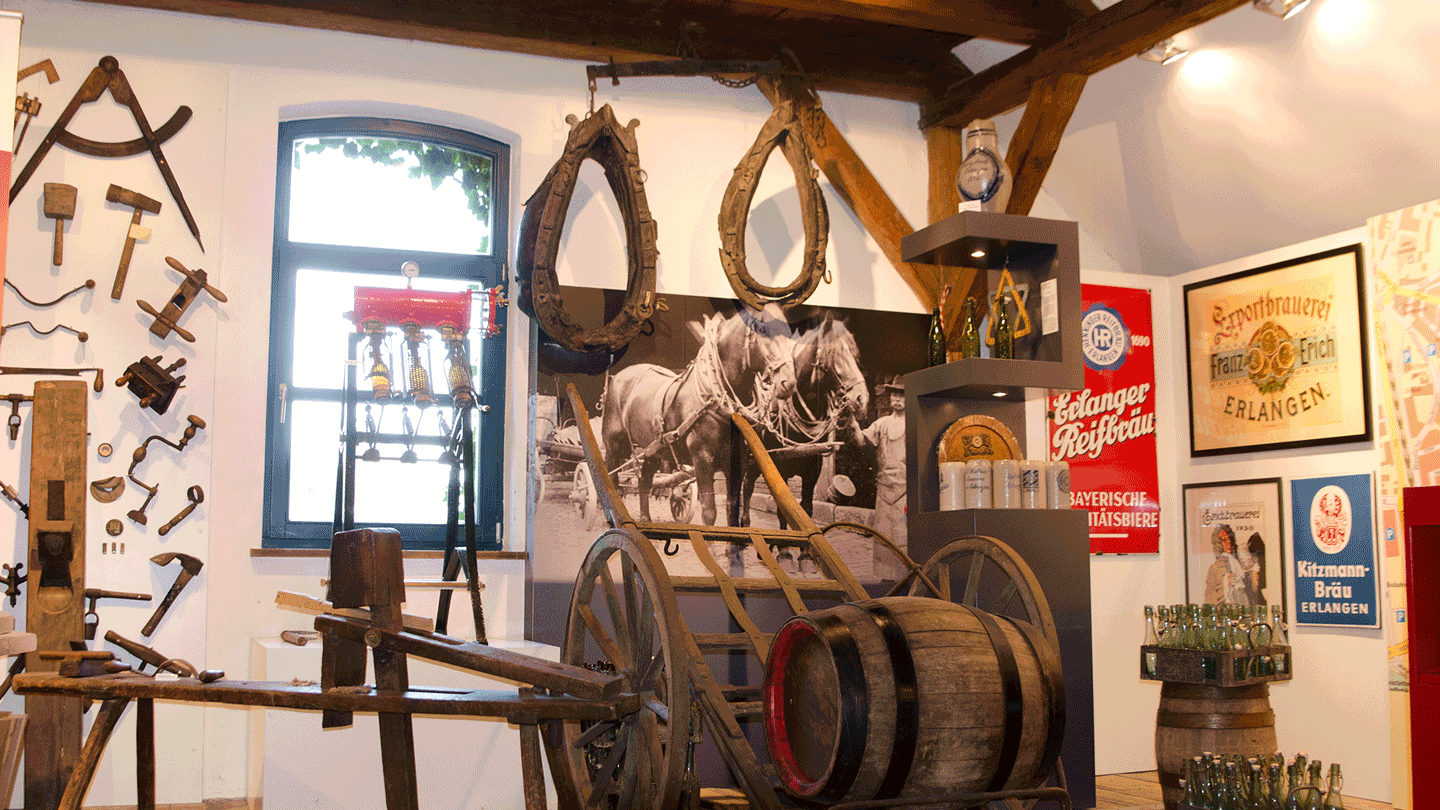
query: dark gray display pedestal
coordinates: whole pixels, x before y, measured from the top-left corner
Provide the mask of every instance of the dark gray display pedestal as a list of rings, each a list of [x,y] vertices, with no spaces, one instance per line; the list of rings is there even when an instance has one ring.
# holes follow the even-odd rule
[[[914,372],[905,377],[907,461],[908,547],[911,557],[921,564],[954,539],[973,534],[995,537],[1013,548],[1032,569],[1047,599],[1057,627],[1067,700],[1067,721],[1062,752],[1070,795],[1075,808],[1095,807],[1094,715],[1089,562],[1088,512],[1081,510],[979,510],[939,511],[937,445],[943,432],[960,417],[977,414],[993,417],[1006,425],[1025,449],[1025,399],[1045,396],[1050,389],[1076,390],[1085,384],[1079,332],[1080,308],[1078,229],[1076,223],[966,211],[902,238],[903,260],[984,270],[992,295],[1004,266],[1017,283],[1030,290],[1027,307],[1035,334],[1016,342],[1016,359],[969,358]],[[1045,448],[1034,448],[1025,457],[1044,459]],[[1045,332],[1045,306],[1051,307],[1051,331]]]

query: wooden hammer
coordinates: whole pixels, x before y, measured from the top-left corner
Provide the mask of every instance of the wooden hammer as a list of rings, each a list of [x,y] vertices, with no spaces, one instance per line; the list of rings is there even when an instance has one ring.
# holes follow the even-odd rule
[[[52,264],[58,266],[63,262],[63,222],[74,217],[78,189],[75,186],[61,183],[45,183],[44,188],[44,215],[55,220],[55,230],[52,260]]]
[[[150,230],[140,226],[142,214],[146,212],[158,214],[161,208],[161,202],[111,183],[106,194],[106,201],[133,208],[133,216],[127,235],[119,265],[111,293],[112,300],[120,300],[136,240],[149,238]]]

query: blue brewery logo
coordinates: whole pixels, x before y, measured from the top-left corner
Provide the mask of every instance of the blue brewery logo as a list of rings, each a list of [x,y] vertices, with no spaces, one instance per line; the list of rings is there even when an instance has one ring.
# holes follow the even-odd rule
[[[1100,303],[1094,303],[1083,314],[1081,323],[1082,351],[1086,365],[1095,370],[1114,371],[1124,364],[1130,344],[1130,334],[1117,311]]]

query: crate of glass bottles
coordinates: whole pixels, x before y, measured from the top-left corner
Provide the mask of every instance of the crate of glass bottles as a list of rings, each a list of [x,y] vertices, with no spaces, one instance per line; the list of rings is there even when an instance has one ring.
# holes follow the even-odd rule
[[[1241,650],[1222,651],[1143,645],[1141,649],[1140,664],[1141,679],[1224,687],[1232,687],[1291,680],[1291,648],[1287,645],[1254,646]]]

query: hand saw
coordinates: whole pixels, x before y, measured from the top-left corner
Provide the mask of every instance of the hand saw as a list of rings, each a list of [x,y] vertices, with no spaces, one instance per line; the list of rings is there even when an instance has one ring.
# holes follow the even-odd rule
[[[126,77],[113,56],[105,56],[91,72],[14,181],[8,198],[12,204],[21,189],[54,144],[58,143],[80,153],[100,157],[124,157],[150,151],[165,181],[190,230],[203,250],[199,229],[160,145],[179,131],[193,114],[189,106],[181,106],[158,131],[152,129]],[[98,100],[108,88],[115,101],[129,108],[141,133],[140,139],[117,143],[105,143],[78,137],[66,131],[66,127],[82,104]]]

